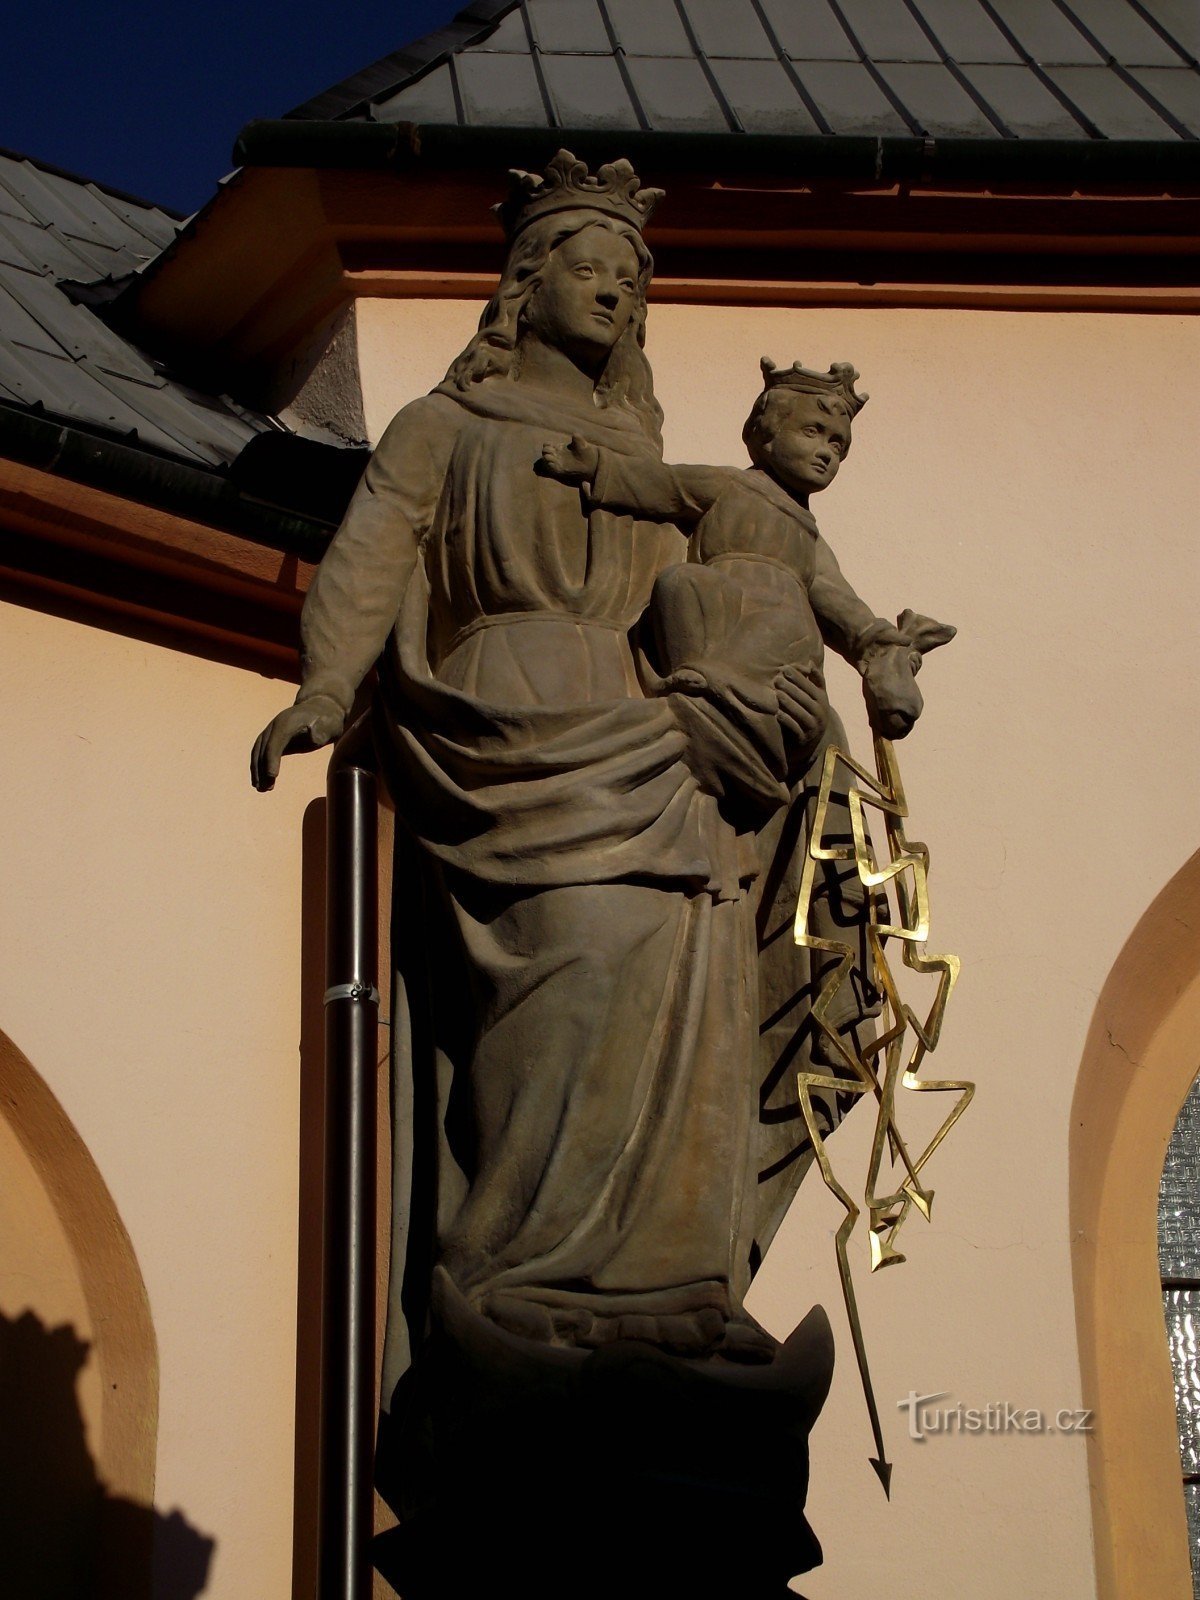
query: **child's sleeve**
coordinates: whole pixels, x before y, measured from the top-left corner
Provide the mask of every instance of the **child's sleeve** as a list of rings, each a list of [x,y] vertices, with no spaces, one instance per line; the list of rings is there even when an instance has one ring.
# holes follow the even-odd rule
[[[866,649],[886,635],[889,639],[895,632],[893,625],[878,617],[858,595],[844,576],[832,551],[823,538],[818,533],[815,543],[814,573],[809,586],[810,599],[825,643],[859,670]]]
[[[587,493],[592,503],[607,509],[625,511],[647,520],[669,522],[682,527],[691,526],[703,516],[736,475],[735,469],[700,466],[672,466],[652,456],[621,454],[599,447],[599,464]]]

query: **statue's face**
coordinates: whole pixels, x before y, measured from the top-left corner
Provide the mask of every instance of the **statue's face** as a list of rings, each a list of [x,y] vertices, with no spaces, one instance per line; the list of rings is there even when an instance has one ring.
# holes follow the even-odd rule
[[[588,364],[604,360],[627,328],[636,303],[639,268],[638,260],[630,240],[602,226],[593,225],[566,239],[549,257],[541,272],[541,282],[525,310],[525,325],[543,341]]]
[[[825,488],[834,480],[850,442],[851,431],[849,420],[842,406],[825,404],[819,396],[798,393],[789,397],[776,430],[764,446],[763,454],[772,472],[790,489],[807,495]]]

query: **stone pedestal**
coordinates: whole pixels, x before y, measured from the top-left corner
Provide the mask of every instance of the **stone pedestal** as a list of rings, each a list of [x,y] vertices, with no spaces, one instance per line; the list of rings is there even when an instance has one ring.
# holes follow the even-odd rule
[[[379,1487],[403,1521],[376,1542],[376,1566],[405,1600],[451,1600],[511,1589],[525,1600],[719,1600],[793,1600],[787,1580],[820,1564],[821,1549],[803,1514],[809,1476],[808,1435],[828,1391],[833,1362],[832,1336],[824,1310],[815,1308],[768,1364],[744,1365],[718,1359],[686,1361],[629,1340],[590,1353],[539,1346],[502,1332],[469,1310],[442,1276],[437,1325],[400,1392],[380,1439]]]

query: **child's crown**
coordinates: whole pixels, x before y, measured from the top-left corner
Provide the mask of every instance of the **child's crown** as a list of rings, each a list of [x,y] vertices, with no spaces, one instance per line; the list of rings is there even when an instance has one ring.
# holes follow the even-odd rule
[[[837,397],[845,406],[852,419],[867,401],[869,395],[855,393],[854,385],[861,374],[848,362],[833,363],[826,375],[806,368],[797,360],[790,368],[779,369],[769,357],[763,356],[760,363],[764,381],[764,393],[783,386],[803,393]]]
[[[533,221],[550,213],[578,209],[594,210],[627,223],[641,231],[663,194],[662,190],[642,186],[631,164],[623,159],[599,167],[593,176],[585,163],[566,150],[558,150],[541,175],[514,169],[509,172],[512,186],[509,198],[495,208],[510,240]]]

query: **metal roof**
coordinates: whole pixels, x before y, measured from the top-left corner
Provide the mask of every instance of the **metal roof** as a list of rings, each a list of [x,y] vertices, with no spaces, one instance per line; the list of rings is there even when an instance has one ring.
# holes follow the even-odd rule
[[[258,434],[278,428],[276,421],[182,384],[117,333],[63,286],[121,279],[156,257],[175,238],[181,219],[157,207],[20,156],[0,150],[0,405],[121,439],[124,443],[208,468],[228,466]]]
[[[1192,0],[499,0],[475,0],[447,27],[383,59],[289,113],[290,118],[412,123],[439,126],[627,131],[946,138],[1189,141],[1200,138],[1200,7]]]

